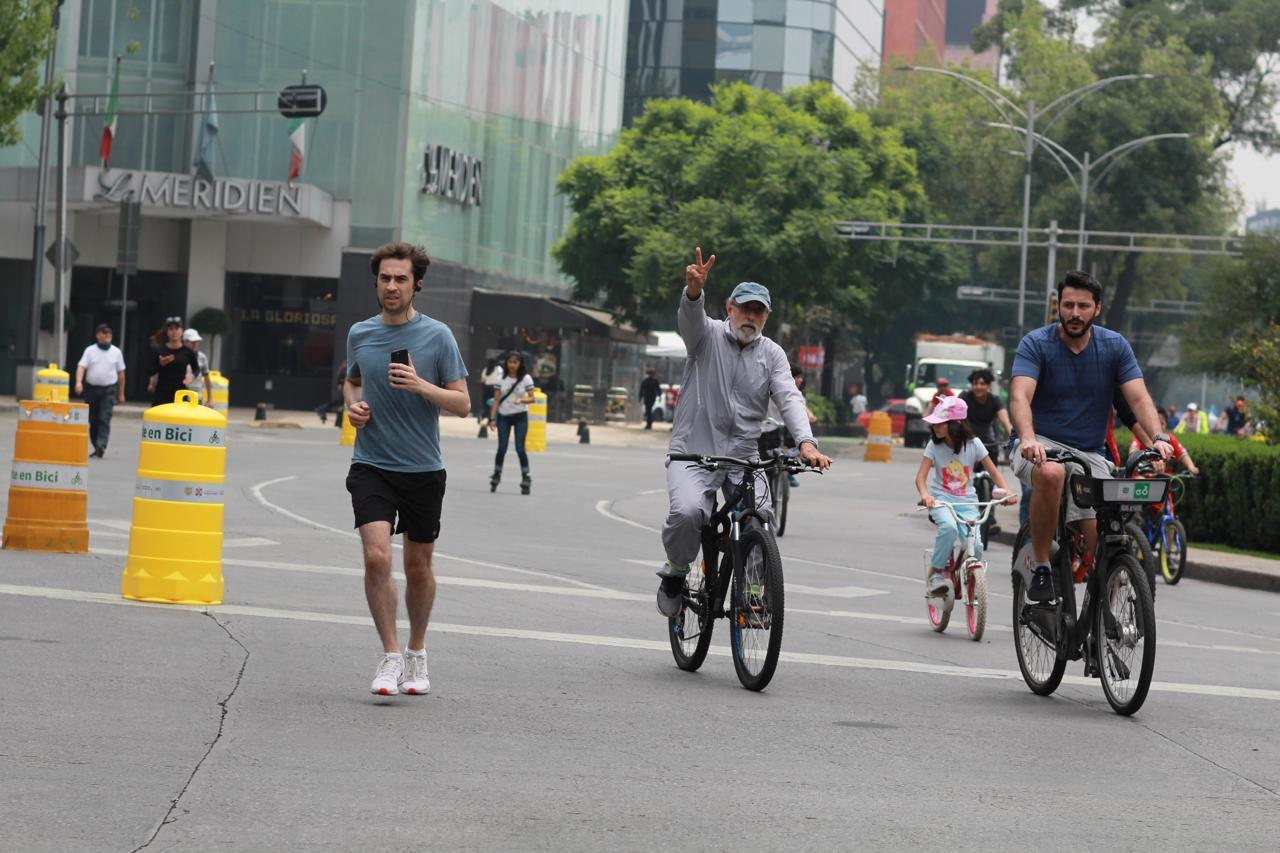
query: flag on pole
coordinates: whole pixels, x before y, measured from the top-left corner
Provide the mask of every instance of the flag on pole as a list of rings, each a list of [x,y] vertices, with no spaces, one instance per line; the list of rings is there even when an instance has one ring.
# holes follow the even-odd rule
[[[117,55],[109,96],[106,116],[99,149],[99,156],[104,169],[109,167],[109,159],[116,134],[119,85],[120,81],[120,65],[121,59]]]
[[[287,180],[291,184],[300,176],[305,156],[305,124],[303,118],[292,118],[289,122],[289,134],[291,142],[291,154]]]
[[[200,126],[198,141],[193,165],[198,178],[210,182],[214,180],[213,170],[214,150],[219,127],[211,70]]]

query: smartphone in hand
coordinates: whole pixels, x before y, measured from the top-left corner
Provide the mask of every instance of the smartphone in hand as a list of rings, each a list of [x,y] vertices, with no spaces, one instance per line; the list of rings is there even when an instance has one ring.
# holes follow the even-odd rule
[[[392,352],[390,358],[390,362],[394,364],[400,364],[409,365],[409,354],[407,349],[399,349]]]

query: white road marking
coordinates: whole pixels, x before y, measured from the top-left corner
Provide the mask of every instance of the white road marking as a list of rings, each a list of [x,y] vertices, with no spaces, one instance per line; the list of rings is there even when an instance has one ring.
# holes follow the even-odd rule
[[[297,514],[268,500],[262,493],[262,489],[268,486],[296,479],[296,476],[287,476],[257,483],[250,488],[252,496],[262,505],[303,525],[333,533],[348,538],[359,539],[359,534],[352,530],[345,530],[332,527]],[[549,573],[506,565],[455,556],[436,550],[432,556],[439,558],[514,573],[546,578],[588,589],[605,590],[605,587]],[[392,547],[403,548],[402,543],[395,541],[393,536]]]
[[[577,597],[650,602],[653,596],[605,589],[588,589],[573,587],[527,584],[476,578],[447,576],[436,574],[437,584]],[[270,561],[263,561],[223,557],[222,562],[224,566],[262,569],[314,574],[363,577],[365,571],[356,568]],[[127,556],[126,552],[110,549],[90,548],[91,553],[106,556]],[[393,575],[400,580],[405,580],[402,572],[394,571]]]
[[[659,489],[654,489],[642,491],[637,494],[643,496],[647,496],[657,494],[662,494],[667,492],[667,489],[663,488]]]
[[[242,605],[199,606],[152,604],[131,601],[113,594],[75,590],[0,584],[0,594],[76,602],[186,611],[371,627],[371,617]],[[969,667],[913,661],[877,659],[798,652],[784,652],[779,656],[782,662],[854,669],[873,670],[1008,681],[1017,681],[1022,678],[1018,672],[979,667]],[[667,642],[622,637],[463,625],[433,622],[430,630],[440,633],[664,652],[670,650]],[[1152,682],[1150,690],[1222,698],[1243,698],[1280,702],[1280,690],[1223,685],[1165,682]],[[1096,679],[1067,675],[1063,682],[1083,686],[1095,686]],[[710,653],[723,657],[731,654],[727,648],[715,647]]]
[[[609,500],[599,500],[596,504],[596,511],[602,515],[613,520],[653,533],[660,533],[659,529],[642,524],[623,517],[615,513],[612,509],[613,501]]]

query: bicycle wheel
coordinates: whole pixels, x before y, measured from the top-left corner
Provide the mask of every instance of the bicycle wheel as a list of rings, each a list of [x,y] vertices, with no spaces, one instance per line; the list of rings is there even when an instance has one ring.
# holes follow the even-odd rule
[[[1186,558],[1187,537],[1185,527],[1181,521],[1176,519],[1170,519],[1163,524],[1162,531],[1162,543],[1160,559],[1162,575],[1168,585],[1176,585],[1180,580],[1185,570]]]
[[[927,611],[931,626],[935,632],[942,633],[948,626],[951,613],[945,606],[945,598],[931,595],[926,599]],[[944,572],[948,578],[952,577],[952,563],[950,560]],[[959,590],[954,592],[959,595]]]
[[[782,538],[786,529],[790,489],[789,478],[786,472],[779,470],[776,479],[778,484],[777,495],[774,500],[774,508],[776,536]]]
[[[1141,526],[1134,522],[1129,522],[1125,524],[1125,532],[1130,541],[1130,551],[1138,562],[1148,578],[1153,600],[1155,595],[1156,573],[1156,556],[1146,535]]]
[[[708,652],[714,625],[710,612],[710,591],[706,585],[705,560],[700,560],[691,568],[687,577],[682,610],[679,615],[668,620],[669,627],[668,634],[674,659],[679,668],[686,671],[695,671],[702,665]]]
[[[988,599],[987,582],[984,568],[972,567],[967,573],[966,600],[973,603],[966,605],[967,627],[970,638],[975,641],[981,640],[985,629]]]
[[[1026,586],[1021,575],[1015,569],[1013,573],[1013,590],[1012,621],[1016,653],[1020,671],[1029,688],[1038,695],[1045,696],[1052,694],[1058,687],[1064,675],[1066,660],[1058,660],[1055,645],[1032,629],[1024,612],[1031,603],[1026,594]],[[1014,550],[1015,560],[1029,536],[1029,525],[1024,525],[1016,537]]]
[[[1156,649],[1156,628],[1154,607],[1142,568],[1131,555],[1121,554],[1115,557],[1104,580],[1101,596],[1094,609],[1095,620],[1092,628],[1099,655],[1098,668],[1104,692],[1109,703],[1118,714],[1131,715],[1141,707],[1148,693],[1153,672]]]
[[[775,671],[781,644],[784,618],[784,594],[781,562],[775,539],[771,532],[759,527],[751,527],[743,532],[741,542],[743,561],[735,570],[732,580],[730,623],[732,653],[736,672],[742,685],[748,689],[758,691],[767,686]]]

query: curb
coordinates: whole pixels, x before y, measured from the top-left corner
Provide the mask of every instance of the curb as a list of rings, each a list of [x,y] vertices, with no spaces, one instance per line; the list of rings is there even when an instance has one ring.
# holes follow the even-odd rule
[[[1183,576],[1203,581],[1275,593],[1280,593],[1280,568],[1273,572],[1257,571],[1245,568],[1216,565],[1188,559]]]
[[[1184,573],[1184,577],[1222,585],[1268,592],[1280,593],[1280,562],[1274,570],[1260,570],[1235,566],[1219,565],[1205,562],[1200,558],[1195,560],[1188,558]],[[992,539],[994,541],[1012,548],[1016,534],[1003,529]],[[1168,586],[1161,580],[1158,586]]]

